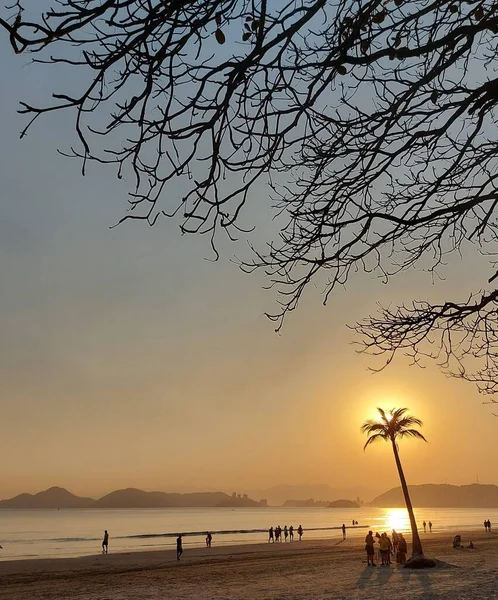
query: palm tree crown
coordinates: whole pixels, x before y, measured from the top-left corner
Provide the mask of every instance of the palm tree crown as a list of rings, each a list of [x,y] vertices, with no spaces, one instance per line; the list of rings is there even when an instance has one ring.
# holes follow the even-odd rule
[[[424,436],[414,427],[418,427],[422,426],[422,421],[415,417],[406,415],[408,408],[394,408],[387,412],[379,407],[378,410],[381,418],[380,422],[373,419],[367,420],[361,427],[361,431],[369,436],[364,446],[364,449],[375,441],[390,441],[396,443],[397,438],[410,437],[420,439],[427,442]]]

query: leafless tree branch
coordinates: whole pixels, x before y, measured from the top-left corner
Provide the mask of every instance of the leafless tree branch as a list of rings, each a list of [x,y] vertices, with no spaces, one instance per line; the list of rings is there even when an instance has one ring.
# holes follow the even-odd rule
[[[40,108],[24,102],[21,111],[31,118],[22,134],[44,113],[64,110],[73,112],[79,145],[69,153],[83,159],[83,169],[90,160],[115,164],[119,177],[131,170],[136,178],[126,219],[145,219],[153,225],[161,215],[179,215],[183,233],[208,233],[215,248],[215,235],[221,230],[234,238],[243,226],[243,211],[258,183],[268,184],[276,211],[284,221],[278,239],[270,241],[266,249],[254,248],[254,260],[241,266],[246,270],[264,269],[279,298],[279,310],[271,316],[279,329],[286,315],[297,307],[306,287],[326,273],[324,301],[357,270],[379,275],[386,281],[399,272],[421,265],[436,273],[452,253],[461,253],[469,242],[484,252],[492,251],[497,231],[497,124],[498,80],[496,76],[498,4],[492,0],[289,0],[279,3],[255,0],[61,0],[44,14],[29,16],[19,0],[0,21],[16,53],[33,53],[36,61],[77,68],[83,73],[81,90],[54,93],[52,104]],[[431,356],[449,368],[452,359],[460,366],[453,374],[476,381],[484,392],[496,392],[496,291],[483,291],[462,303],[435,305],[423,301],[393,309],[389,308],[355,326],[364,341],[364,350],[385,353],[389,363],[398,351],[408,352],[417,364],[422,356]],[[110,146],[101,152],[103,139]],[[464,363],[476,366],[470,373]]]

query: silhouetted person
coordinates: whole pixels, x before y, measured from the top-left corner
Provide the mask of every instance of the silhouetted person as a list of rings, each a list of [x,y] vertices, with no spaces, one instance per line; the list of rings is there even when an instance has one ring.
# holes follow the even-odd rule
[[[276,542],[281,542],[281,535],[282,531],[280,526],[278,525],[275,530],[276,535],[275,538]]]
[[[352,520],[352,526],[355,526],[355,520]]]
[[[274,532],[273,527],[270,527],[269,531],[268,532],[269,536],[268,543],[272,542],[273,544],[274,542]]]
[[[388,555],[387,557],[389,566],[391,563],[391,557],[393,553],[393,545],[390,537],[386,534],[385,534],[389,544]]]
[[[491,532],[491,523],[489,519],[488,520],[488,532]]]
[[[212,534],[209,532],[207,532],[206,539],[206,545],[207,547],[211,547],[212,538]]]
[[[288,534],[288,529],[286,525],[284,527],[284,542],[287,542]]]
[[[428,524],[430,533],[432,533],[432,525],[433,525],[431,521],[429,521]]]
[[[102,543],[102,553],[107,555],[108,551],[109,535],[107,530],[105,530],[104,535],[104,537]]]
[[[405,564],[406,562],[407,547],[407,543],[402,533],[398,533],[398,551],[396,557],[397,561],[401,564]]]
[[[483,523],[486,533],[488,530],[487,520],[486,519]]]
[[[181,555],[183,554],[182,541],[182,536],[180,533],[176,540],[177,550],[177,560],[180,560]]]
[[[427,524],[425,520],[424,519],[423,524],[424,533],[426,533],[426,528]]]
[[[347,539],[346,538],[346,527],[344,523],[342,526],[342,530],[343,540]]]
[[[294,529],[292,525],[289,528],[289,534],[290,542],[293,542],[294,538]]]
[[[299,541],[301,541],[303,533],[303,529],[301,525],[300,524],[297,530],[299,537]]]
[[[382,533],[379,539],[379,546],[381,557],[381,566],[388,566],[390,563],[389,557],[390,549],[390,541],[388,538],[386,533]]]
[[[398,544],[399,538],[398,534],[393,528],[392,533],[392,539],[393,551],[396,556]]]
[[[374,538],[372,532],[373,531],[369,531],[365,539],[365,550],[367,554],[367,566],[376,566],[374,562],[374,557],[375,553],[374,546]]]

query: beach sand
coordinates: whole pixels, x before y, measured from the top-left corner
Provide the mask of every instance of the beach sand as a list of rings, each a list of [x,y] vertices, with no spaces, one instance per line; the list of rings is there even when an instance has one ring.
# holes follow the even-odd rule
[[[353,600],[393,598],[397,600],[435,599],[482,600],[498,599],[498,535],[475,532],[461,532],[465,546],[471,538],[476,545],[475,549],[452,549],[452,533],[422,535],[425,554],[443,561],[443,566],[431,570],[413,571],[394,564],[389,567],[367,567],[364,546],[359,539],[306,541],[283,544],[265,544],[187,549],[179,562],[173,550],[101,555],[71,559],[43,559],[0,562],[0,598],[12,600],[72,599],[83,600],[177,600],[190,599],[208,600],[229,599],[252,600],[260,599],[315,600],[321,599]]]

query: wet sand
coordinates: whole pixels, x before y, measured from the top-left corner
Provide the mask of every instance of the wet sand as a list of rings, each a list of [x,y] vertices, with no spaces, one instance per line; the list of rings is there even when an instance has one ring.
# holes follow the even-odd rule
[[[476,546],[475,550],[451,548],[452,533],[422,534],[425,555],[441,560],[443,565],[433,570],[411,571],[394,564],[389,567],[367,567],[363,544],[357,538],[344,541],[338,539],[275,544],[262,544],[191,549],[185,551],[181,560],[176,561],[176,552],[171,550],[89,556],[69,559],[41,559],[0,562],[0,598],[12,600],[64,599],[93,600],[167,600],[197,599],[201,600],[236,599],[245,600],[266,599],[311,600],[326,599],[343,600],[384,599],[388,595],[398,600],[411,599],[498,600],[498,534],[481,532],[461,532],[465,546],[471,538]]]

